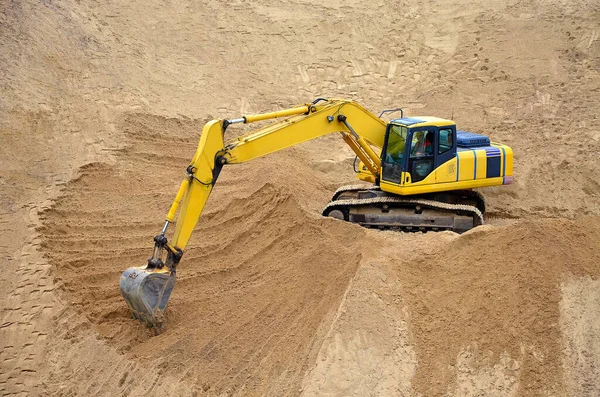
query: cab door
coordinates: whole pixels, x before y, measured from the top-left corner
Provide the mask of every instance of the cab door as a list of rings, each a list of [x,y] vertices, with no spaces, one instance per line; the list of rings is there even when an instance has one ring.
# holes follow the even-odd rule
[[[410,148],[407,153],[408,159],[408,165],[407,170],[410,175],[410,182],[413,183],[419,182],[425,179],[432,173],[435,168],[437,148],[437,136],[438,129],[435,127],[418,127],[410,131]]]
[[[446,126],[442,127],[439,127],[436,136],[437,140],[436,145],[436,149],[435,168],[437,168],[455,157],[457,152],[456,133],[456,126]]]
[[[406,168],[405,159],[406,145],[408,133],[408,127],[401,125],[389,124],[387,128],[385,142],[382,152],[381,165],[382,163],[381,177],[381,181],[397,185],[403,184],[402,175],[403,177],[403,172]]]

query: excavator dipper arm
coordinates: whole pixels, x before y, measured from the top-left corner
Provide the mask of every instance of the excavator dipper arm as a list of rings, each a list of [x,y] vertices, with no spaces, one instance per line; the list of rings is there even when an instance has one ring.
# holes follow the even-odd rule
[[[242,163],[337,131],[375,177],[379,177],[380,157],[371,146],[381,148],[384,142],[386,123],[353,101],[341,100],[325,100],[321,98],[312,103],[276,112],[247,116],[230,120],[212,120],[204,126],[197,149],[166,218],[166,222],[160,234],[154,238],[155,244],[153,254],[145,266],[128,268],[122,275],[120,285],[121,291],[133,315],[159,332],[163,329],[165,323],[163,313],[175,284],[176,269],[213,188],[224,165]],[[225,143],[223,138],[226,127],[238,123],[249,123],[278,118],[282,120]],[[167,227],[175,221],[175,231],[170,241],[166,238]]]

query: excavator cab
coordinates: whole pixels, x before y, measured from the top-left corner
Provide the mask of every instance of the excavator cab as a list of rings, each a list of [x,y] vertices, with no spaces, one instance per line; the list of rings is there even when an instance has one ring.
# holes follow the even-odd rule
[[[393,120],[387,126],[384,146],[382,152],[382,159],[381,180],[386,183],[401,186],[419,182],[426,180],[434,170],[456,156],[456,146],[455,142],[456,128],[452,121],[431,117],[421,118],[404,118]]]

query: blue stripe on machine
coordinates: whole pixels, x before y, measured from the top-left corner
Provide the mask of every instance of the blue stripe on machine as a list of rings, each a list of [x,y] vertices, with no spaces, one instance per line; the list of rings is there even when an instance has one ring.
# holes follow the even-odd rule
[[[472,179],[476,180],[477,178],[477,154],[476,150],[473,150],[474,158],[474,178]]]
[[[460,166],[459,156],[457,152],[456,157],[457,161],[456,174],[456,180],[458,183],[459,178]]]
[[[486,154],[489,157],[496,156],[500,156],[501,154],[500,149],[496,148],[485,148]]]
[[[506,176],[506,153],[504,148],[501,148],[502,152],[503,160],[503,171],[502,175],[505,176]],[[503,182],[504,184],[504,181]]]
[[[492,148],[496,150],[488,150],[486,147],[486,178],[493,178],[501,176],[501,154],[499,149]]]

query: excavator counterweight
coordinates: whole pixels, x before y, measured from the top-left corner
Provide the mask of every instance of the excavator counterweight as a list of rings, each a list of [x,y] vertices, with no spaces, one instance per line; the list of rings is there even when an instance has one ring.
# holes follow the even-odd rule
[[[176,281],[176,269],[220,173],[224,166],[242,163],[328,134],[339,133],[361,162],[356,170],[358,178],[371,184],[339,188],[323,211],[323,215],[373,228],[409,231],[449,231],[463,232],[483,223],[485,207],[482,196],[471,189],[512,183],[512,151],[508,146],[492,142],[485,136],[457,130],[454,121],[430,117],[401,117],[387,123],[355,102],[348,100],[319,98],[310,103],[274,112],[208,122],[203,128],[197,149],[166,218],[166,222],[160,234],[154,237],[154,252],[145,266],[129,268],[122,274],[120,284],[121,292],[134,317],[161,333],[166,323],[164,313]],[[279,119],[271,124],[227,142],[223,138],[225,130],[232,124],[263,121]],[[167,229],[172,223],[176,228],[168,240]]]

